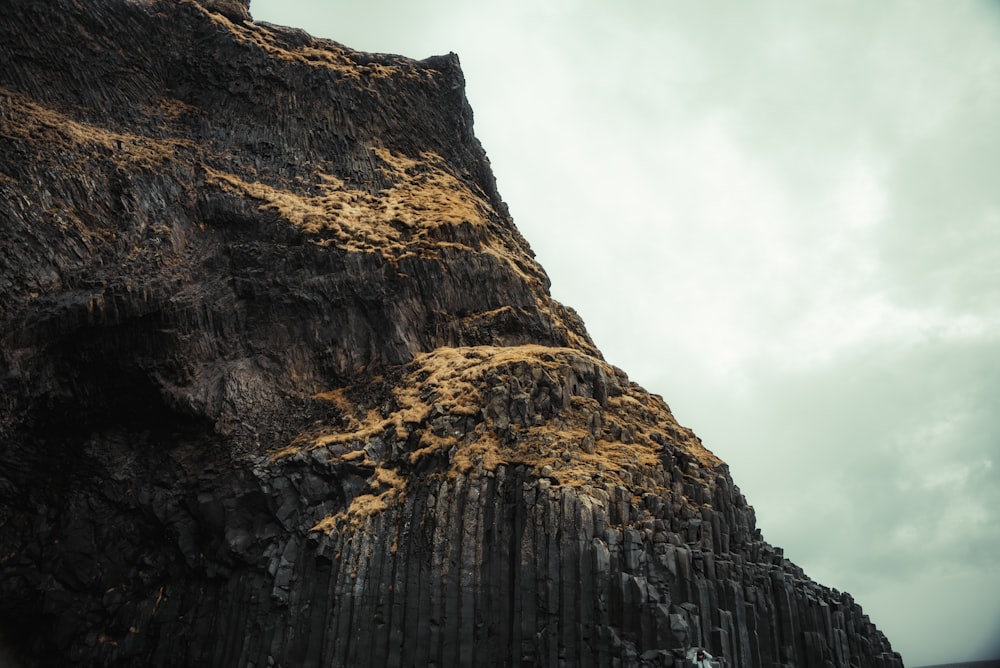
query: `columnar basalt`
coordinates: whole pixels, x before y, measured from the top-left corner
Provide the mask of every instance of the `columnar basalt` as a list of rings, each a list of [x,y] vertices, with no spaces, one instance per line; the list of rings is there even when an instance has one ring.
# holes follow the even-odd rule
[[[12,0],[0,17],[0,286],[0,624],[7,654],[25,665],[179,666],[683,665],[686,649],[703,645],[732,666],[902,666],[902,661],[849,595],[817,585],[765,541],[726,466],[673,418],[667,405],[603,361],[575,313],[550,298],[547,278],[508,215],[473,127],[457,56],[413,59],[360,53],[288,28],[251,22],[246,3],[181,0]]]

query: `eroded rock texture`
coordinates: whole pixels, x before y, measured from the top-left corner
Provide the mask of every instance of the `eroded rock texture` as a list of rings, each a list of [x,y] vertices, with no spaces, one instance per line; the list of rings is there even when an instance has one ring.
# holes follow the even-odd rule
[[[549,298],[547,278],[506,212],[473,128],[458,59],[452,55],[420,61],[359,53],[295,30],[250,22],[245,2],[174,0],[7,0],[0,15],[0,337],[0,629],[23,665],[189,666],[682,665],[684,649],[701,644],[732,666],[902,666],[901,660],[850,597],[814,583],[765,541],[725,466],[673,418],[667,406],[603,361],[574,313]]]

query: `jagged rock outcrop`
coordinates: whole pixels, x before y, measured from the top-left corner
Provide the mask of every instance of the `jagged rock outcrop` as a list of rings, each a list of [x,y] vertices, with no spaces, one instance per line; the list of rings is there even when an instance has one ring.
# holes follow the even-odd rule
[[[902,666],[902,661],[849,595],[821,587],[764,541],[728,470],[663,404],[603,361],[576,315],[550,298],[546,276],[508,216],[473,128],[455,55],[419,60],[357,52],[288,28],[250,22],[246,3],[184,0],[11,0],[0,15],[0,365],[0,630],[22,665],[178,666],[684,665],[684,649],[701,644],[732,666]]]

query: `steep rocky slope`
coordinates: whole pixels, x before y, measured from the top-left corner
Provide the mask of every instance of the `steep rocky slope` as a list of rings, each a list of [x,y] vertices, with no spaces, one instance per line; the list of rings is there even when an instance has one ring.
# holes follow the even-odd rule
[[[721,462],[672,417],[668,406],[604,362],[574,312],[550,299],[547,278],[508,215],[473,127],[456,56],[418,60],[360,53],[289,28],[253,23],[240,2],[197,3],[192,0],[8,0],[0,17],[0,536],[0,631],[23,665],[179,666],[681,665],[685,649],[702,644],[733,666],[902,666],[902,661],[849,595],[817,585],[761,538],[752,513]]]

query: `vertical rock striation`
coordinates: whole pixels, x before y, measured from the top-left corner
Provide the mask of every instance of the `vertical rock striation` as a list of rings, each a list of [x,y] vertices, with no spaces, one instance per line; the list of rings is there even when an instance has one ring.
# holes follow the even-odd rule
[[[727,469],[663,404],[603,361],[574,312],[551,299],[546,276],[510,219],[473,128],[455,55],[419,60],[360,53],[296,30],[251,22],[246,3],[184,0],[10,0],[0,16],[0,461],[0,631],[23,665],[409,666],[450,665],[682,666],[685,649],[703,645],[732,666],[897,667],[903,662],[850,596],[816,584],[765,541]]]

